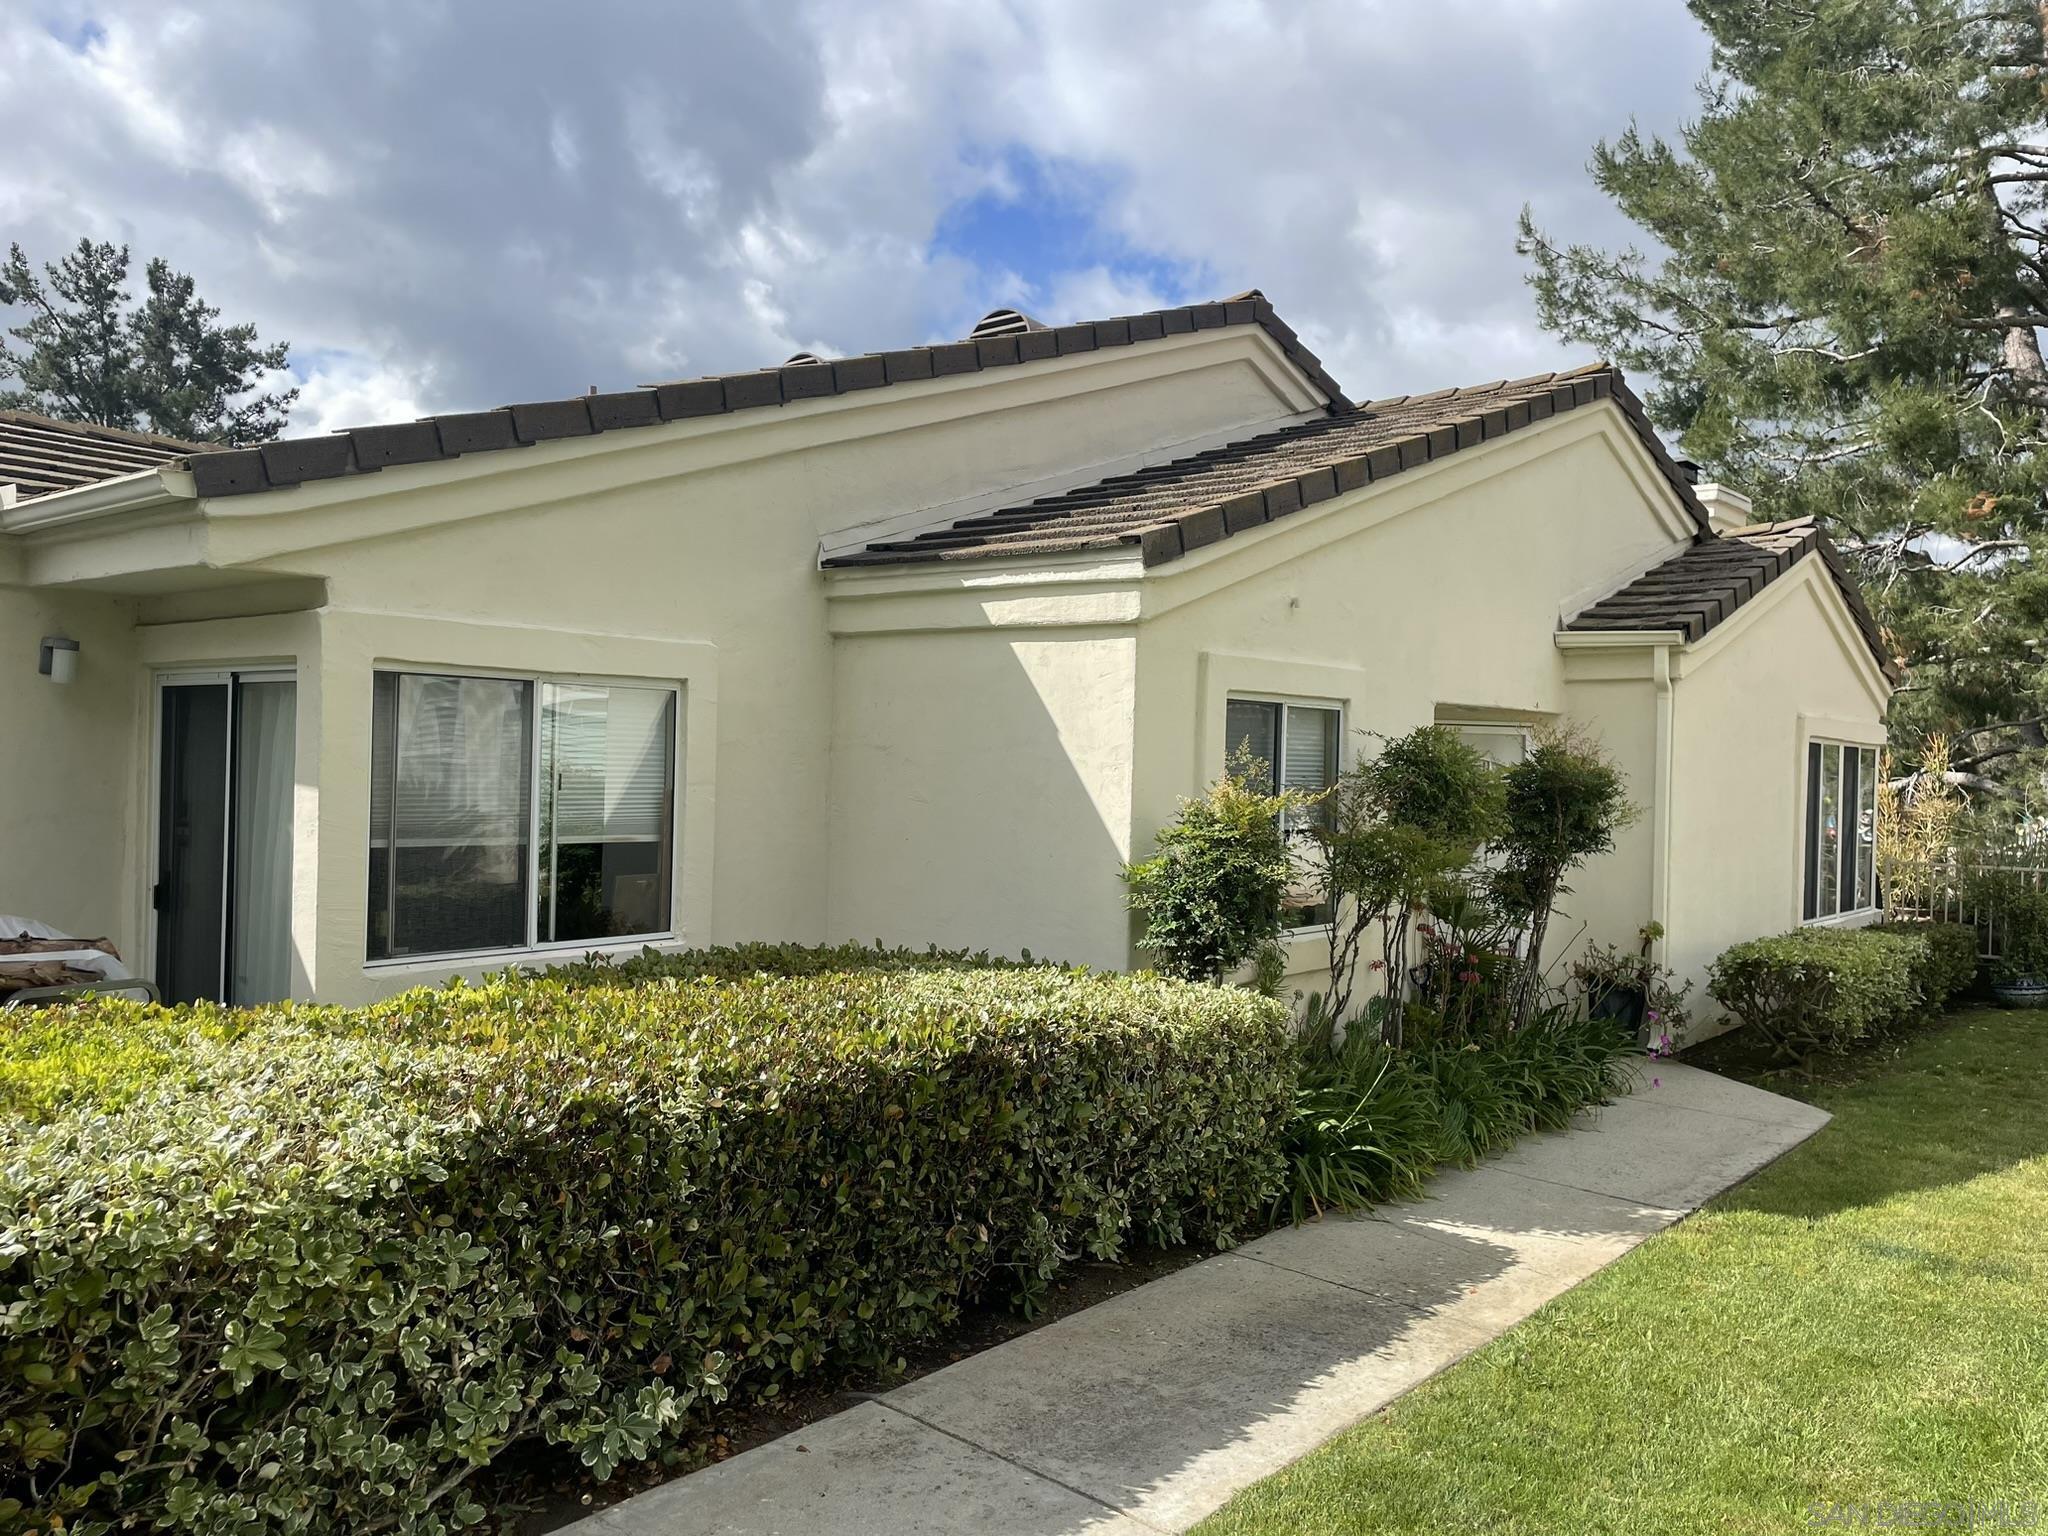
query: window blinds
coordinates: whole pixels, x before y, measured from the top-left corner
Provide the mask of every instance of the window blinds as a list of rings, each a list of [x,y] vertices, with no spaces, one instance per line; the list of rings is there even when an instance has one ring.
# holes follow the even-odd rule
[[[549,683],[542,690],[541,734],[543,836],[564,844],[609,841],[659,841],[666,840],[671,787],[675,695],[671,690]]]
[[[1280,787],[1320,794],[1336,777],[1337,711],[1291,705],[1286,709],[1284,720],[1285,740]]]
[[[1226,704],[1226,761],[1234,763],[1241,751],[1247,751],[1263,768],[1269,784],[1277,756],[1278,723],[1281,705],[1265,701],[1231,699]]]
[[[371,822],[372,842],[388,846],[507,846],[525,842],[528,830],[531,683],[506,679],[381,673],[375,677]]]

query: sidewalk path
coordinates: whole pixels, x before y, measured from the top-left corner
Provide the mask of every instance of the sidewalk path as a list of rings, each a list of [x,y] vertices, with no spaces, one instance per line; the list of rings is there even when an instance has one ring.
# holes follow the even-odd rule
[[[1440,1175],[1422,1202],[1280,1231],[969,1358],[762,1447],[633,1498],[570,1527],[566,1536],[985,1536],[1133,1536],[1186,1530],[1241,1488],[1278,1469],[1502,1333],[1546,1302],[1818,1131],[1828,1117],[1815,1108],[1673,1063],[1649,1063],[1633,1095],[1583,1118],[1582,1129],[1533,1137],[1483,1167]]]

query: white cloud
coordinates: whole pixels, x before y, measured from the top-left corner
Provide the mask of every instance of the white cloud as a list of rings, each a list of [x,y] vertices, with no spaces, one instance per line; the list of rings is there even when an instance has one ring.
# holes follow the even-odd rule
[[[1536,329],[1512,246],[1514,214],[1526,199],[1565,234],[1619,233],[1582,171],[1590,143],[1636,116],[1669,130],[1706,58],[1703,38],[1680,9],[1573,0],[1507,9],[1490,0],[1306,0],[1295,6],[1207,0],[1171,12],[1131,0],[969,4],[949,0],[813,0],[678,12],[653,0],[609,6],[565,26],[560,8],[516,0],[486,9],[383,0],[305,7],[222,0],[197,13],[142,0],[42,0],[0,18],[0,89],[14,132],[0,175],[0,219],[34,256],[52,258],[82,234],[121,239],[193,273],[209,302],[295,344],[308,375],[295,430],[776,362],[797,348],[852,352],[952,335],[992,305],[1028,298],[1053,319],[1147,307],[1196,273],[1218,293],[1259,285],[1358,397],[1529,371],[1570,357]],[[947,208],[989,190],[1014,197],[1018,154],[1074,181],[1094,229],[1054,232],[1016,251],[932,244]]]
[[[325,358],[301,380],[301,392],[292,412],[293,433],[322,433],[352,426],[409,420],[431,412],[432,377],[418,378],[403,369],[352,356]]]

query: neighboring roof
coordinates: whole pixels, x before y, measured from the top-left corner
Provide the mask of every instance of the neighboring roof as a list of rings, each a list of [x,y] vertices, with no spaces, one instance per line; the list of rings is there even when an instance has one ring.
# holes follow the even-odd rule
[[[23,500],[147,469],[205,449],[199,445],[164,436],[63,421],[23,411],[0,410],[0,485],[13,484]]]
[[[1600,399],[1611,399],[1621,408],[1703,535],[1710,525],[1688,477],[1670,457],[1617,370],[1603,363],[1568,371],[1376,401],[1032,502],[973,516],[916,536],[879,541],[824,562],[833,567],[893,565],[1137,546],[1149,567],[1319,502]]]
[[[1337,384],[1256,289],[1225,300],[1101,320],[827,361],[795,360],[782,366],[608,393],[434,417],[268,443],[259,448],[204,453],[189,460],[198,494],[207,498],[243,494],[564,438],[764,407],[1129,345],[1181,334],[1237,326],[1260,325],[1335,410],[1351,407]]]
[[[1752,525],[1692,545],[1572,618],[1566,629],[1580,632],[1669,630],[1683,632],[1687,643],[1697,641],[1807,556],[1817,554],[1828,568],[1881,670],[1895,682],[1899,674],[1876,622],[1838,551],[1811,517],[1777,523]]]

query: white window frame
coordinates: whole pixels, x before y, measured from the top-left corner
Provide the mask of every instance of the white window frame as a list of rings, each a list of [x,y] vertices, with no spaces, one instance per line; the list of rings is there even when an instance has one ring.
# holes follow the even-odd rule
[[[1875,848],[1875,794],[1872,790],[1873,826],[1870,848],[1871,872],[1869,905],[1840,906],[1840,870],[1837,864],[1838,908],[1833,913],[1820,913],[1818,891],[1810,888],[1809,867],[1816,879],[1820,871],[1822,820],[1818,814],[1817,783],[1814,777],[1814,749],[1819,748],[1824,765],[1828,753],[1839,754],[1836,778],[1838,796],[1845,777],[1839,763],[1850,754],[1872,753],[1872,786],[1881,774],[1882,747],[1875,742],[1855,740],[1815,731],[1802,737],[1795,820],[1798,829],[1797,906],[1801,927],[1860,927],[1880,920],[1882,912]],[[1839,811],[1844,848],[1856,849],[1861,843],[1861,804]],[[1850,885],[1854,885],[1859,855],[1851,860]],[[1862,799],[1863,783],[1859,765],[1858,800]],[[1809,898],[1814,903],[1814,915],[1806,915]]]
[[[375,844],[365,840],[363,964],[366,971],[455,966],[502,957],[535,956],[571,957],[628,946],[659,945],[676,941],[679,933],[673,917],[683,878],[676,835],[682,824],[684,789],[685,696],[683,688],[674,680],[579,673],[534,671],[444,664],[377,661],[369,669],[372,696],[379,674],[466,678],[527,684],[530,688],[527,875],[525,910],[526,942],[517,945],[425,952],[369,958],[367,860]],[[668,693],[672,697],[668,812],[669,840],[668,923],[658,931],[580,940],[540,941],[538,934],[541,740],[540,715],[543,686],[548,685],[635,688]],[[395,879],[395,858],[387,871],[387,880]],[[368,764],[374,773],[374,752]],[[368,786],[374,804],[375,786]]]

